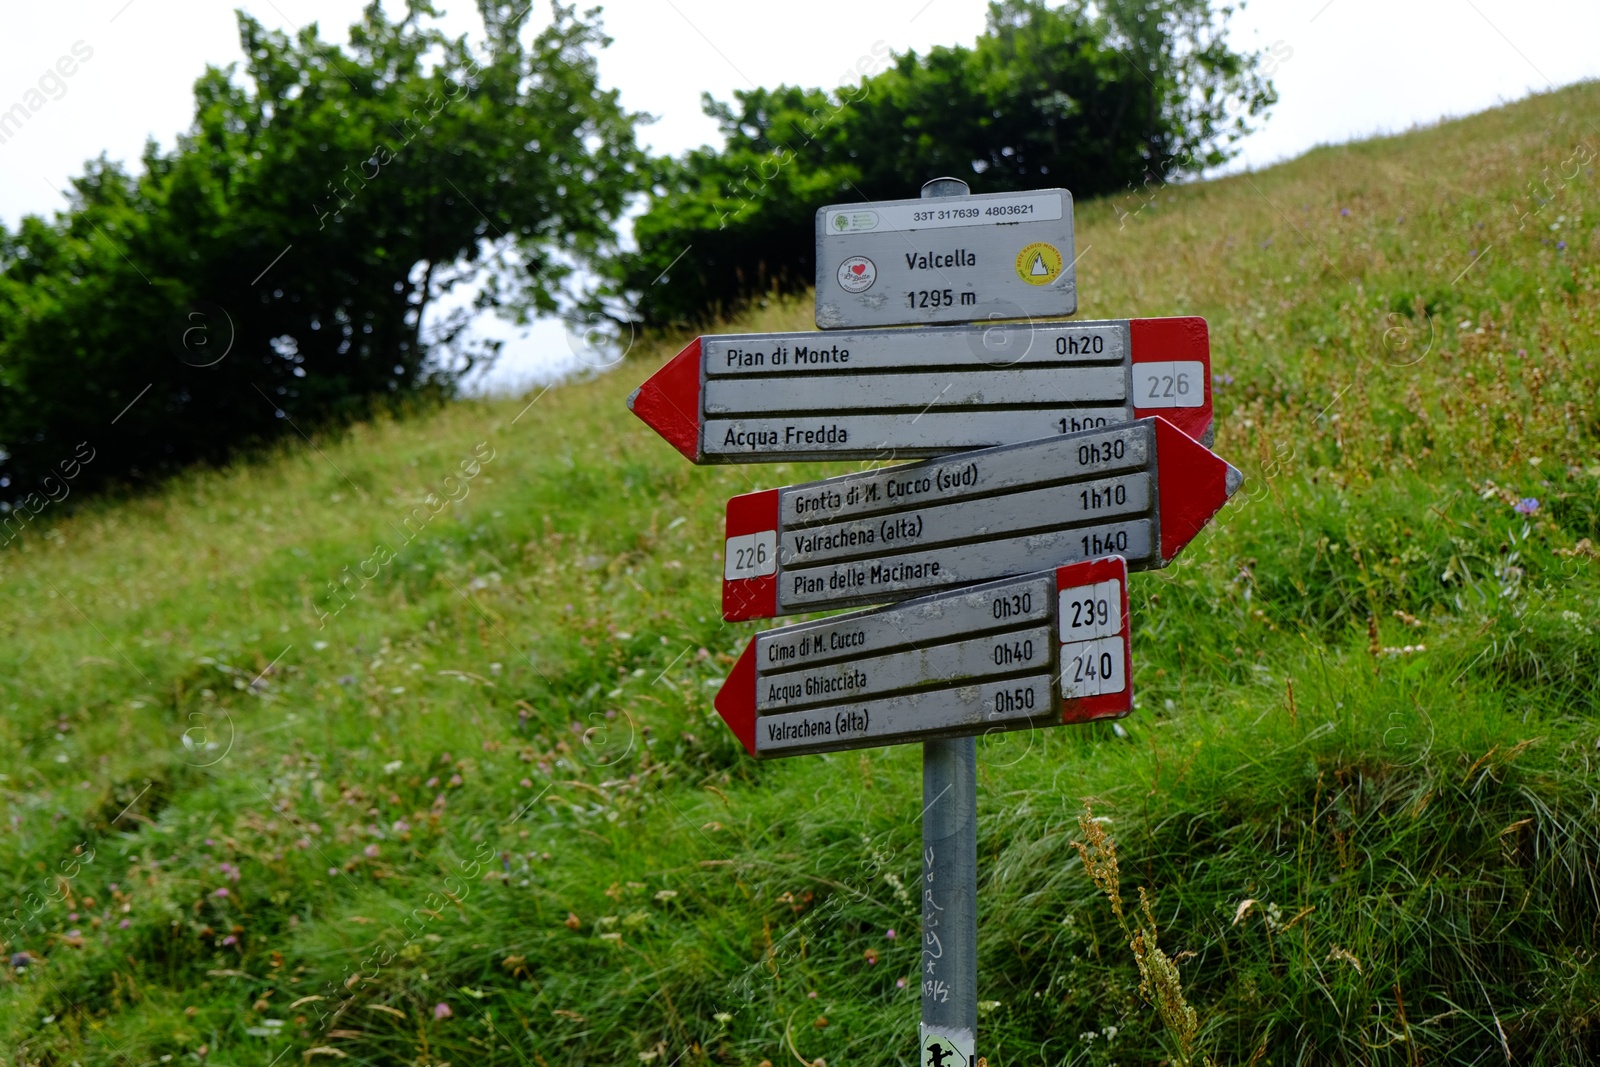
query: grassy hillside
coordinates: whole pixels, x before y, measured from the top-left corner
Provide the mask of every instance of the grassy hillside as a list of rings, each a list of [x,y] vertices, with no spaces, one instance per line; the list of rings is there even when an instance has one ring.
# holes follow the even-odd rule
[[[720,623],[717,579],[724,498],[832,471],[819,464],[696,470],[625,412],[623,398],[673,347],[663,344],[613,373],[511,402],[473,403],[288,449],[268,462],[181,479],[160,495],[40,521],[0,554],[0,869],[6,903],[0,1042],[14,1065],[354,1063],[435,1065],[910,1064],[916,1027],[919,752],[912,746],[755,765],[727,735],[709,700],[752,628]],[[1600,299],[1599,86],[1587,85],[1402,137],[1319,151],[1264,173],[1079,206],[1083,316],[1200,313],[1212,322],[1220,452],[1248,473],[1245,490],[1172,570],[1133,579],[1138,712],[1121,725],[1039,731],[980,743],[982,1050],[992,1065],[1154,1063],[1181,1055],[1140,993],[1133,959],[1071,845],[1087,798],[1118,845],[1126,899],[1143,885],[1201,1024],[1197,1050],[1232,1064],[1577,1063],[1600,1056],[1600,805],[1600,575]],[[772,306],[737,328],[803,327],[808,306]]]

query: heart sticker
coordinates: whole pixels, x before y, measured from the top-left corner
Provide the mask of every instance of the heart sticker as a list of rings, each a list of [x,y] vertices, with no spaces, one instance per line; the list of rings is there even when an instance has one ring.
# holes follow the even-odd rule
[[[839,265],[836,276],[840,287],[845,291],[852,294],[861,294],[872,288],[876,280],[876,266],[871,260],[863,256],[851,256]]]

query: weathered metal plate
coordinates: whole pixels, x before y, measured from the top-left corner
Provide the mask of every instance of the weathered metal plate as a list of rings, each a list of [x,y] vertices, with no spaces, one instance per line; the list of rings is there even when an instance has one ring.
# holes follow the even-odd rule
[[[1064,188],[1032,191],[838,205],[821,208],[816,215],[816,324],[823,329],[1020,319],[1069,315],[1076,311],[1072,197]]]
[[[1198,441],[1210,442],[1212,430],[1209,342],[1205,320],[1194,317],[848,331],[699,337],[645,383],[629,400],[632,410],[695,463],[745,463],[827,458],[875,460],[908,459],[1117,425],[1158,412]]]
[[[1123,715],[1133,707],[1125,560],[1103,558],[862,612],[774,630],[755,636],[716,699],[717,709],[754,756],[765,758],[1076,722]]]
[[[1106,555],[1122,555],[1135,570],[1165,566],[1223,504],[1242,480],[1240,473],[1158,416],[1121,426],[1053,437],[734,497],[728,504],[723,595],[724,617],[733,621],[892,601]]]

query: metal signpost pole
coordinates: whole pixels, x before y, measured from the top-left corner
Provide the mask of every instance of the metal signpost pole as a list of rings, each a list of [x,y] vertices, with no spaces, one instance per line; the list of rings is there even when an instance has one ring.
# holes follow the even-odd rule
[[[976,737],[970,736],[926,741],[923,746],[922,879],[922,917],[920,1067],[975,1067],[977,1017]],[[922,198],[965,196],[970,188],[960,179],[940,178],[924,184]]]

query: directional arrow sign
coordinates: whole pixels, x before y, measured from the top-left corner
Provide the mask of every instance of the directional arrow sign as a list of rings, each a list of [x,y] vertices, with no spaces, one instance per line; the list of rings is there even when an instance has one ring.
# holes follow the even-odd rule
[[[1172,560],[1237,489],[1243,474],[1161,418],[1152,417],[1119,427],[1064,435],[733,497],[727,505],[723,613],[731,621],[891,601],[1111,554],[1124,556],[1133,569],[1159,568]]]
[[[1113,556],[910,601],[893,607],[849,614],[761,633],[751,641],[715,700],[717,710],[753,757],[766,758],[1124,716],[1133,707],[1125,561]]]
[[[1065,188],[1021,192],[836,205],[822,208],[816,213],[816,324],[825,329],[1072,315],[1077,306],[1074,265],[1072,197]]]
[[[1212,439],[1212,405],[1208,332],[1204,318],[1179,317],[858,331],[703,336],[692,342],[634,393],[629,407],[694,463],[744,463],[826,458],[878,460],[940,455],[1129,422],[1158,413],[1199,441]]]

